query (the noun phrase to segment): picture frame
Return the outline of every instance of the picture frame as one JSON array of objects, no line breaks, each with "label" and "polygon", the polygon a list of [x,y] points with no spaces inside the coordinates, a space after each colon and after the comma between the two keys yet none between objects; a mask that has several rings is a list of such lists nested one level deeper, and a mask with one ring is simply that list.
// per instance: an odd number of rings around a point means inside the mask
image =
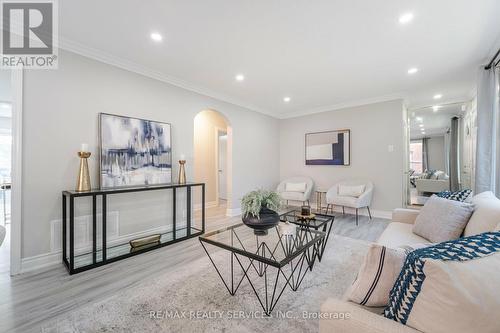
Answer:
[{"label": "picture frame", "polygon": [[163,185],[172,183],[172,140],[170,123],[151,120],[107,113],[99,113],[99,183],[101,189]]},{"label": "picture frame", "polygon": [[322,165],[345,166],[351,166],[351,129],[341,129],[339,130],[335,130],[318,132],[306,133],[305,136],[305,165]]}]

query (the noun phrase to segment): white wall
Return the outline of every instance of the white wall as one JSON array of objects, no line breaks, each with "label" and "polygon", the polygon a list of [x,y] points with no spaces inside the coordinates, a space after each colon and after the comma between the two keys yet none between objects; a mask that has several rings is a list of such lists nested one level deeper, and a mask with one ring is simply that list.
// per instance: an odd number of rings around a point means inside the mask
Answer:
[{"label": "white wall", "polygon": [[445,145],[444,136],[436,136],[428,138],[427,147],[428,145],[428,157],[429,163],[428,170],[445,170],[445,161],[446,157],[445,150]]},{"label": "white wall", "polygon": [[[193,180],[193,121],[196,114],[204,109],[213,109],[222,113],[230,122],[233,133],[232,209],[238,211],[239,200],[244,193],[257,187],[269,188],[274,187],[279,176],[279,166],[275,162],[279,155],[279,131],[278,120],[252,111],[86,58],[69,52],[59,51],[59,70],[42,70],[26,71],[24,83],[23,174],[23,208],[22,255],[23,259],[50,252],[50,222],[61,218],[61,191],[75,187],[79,161],[76,154],[81,142],[89,143],[93,154],[90,160],[92,183],[97,186],[98,168],[96,154],[98,147],[98,112],[104,112],[145,118],[172,123],[172,131],[174,162],[182,152],[187,155],[187,170],[188,180]],[[133,200],[125,195],[110,200],[109,209],[120,213],[120,234],[141,230],[142,221],[152,227],[169,224],[168,194],[136,194]],[[78,210],[78,214],[89,214],[88,206],[83,205],[83,209]],[[177,176],[177,167],[172,173]]]},{"label": "white wall", "polygon": [[[367,179],[374,182],[375,189],[372,207],[374,210],[387,211],[402,206],[403,190],[404,142],[403,104],[401,100],[387,102],[327,112],[284,120],[280,122],[280,179],[297,175],[303,175],[311,177],[315,182],[317,187],[328,188],[338,181],[346,179]],[[329,131],[338,129],[351,129],[351,166],[306,166],[304,161],[305,155],[305,134],[309,132]],[[393,152],[388,151],[389,144],[395,147]]]}]

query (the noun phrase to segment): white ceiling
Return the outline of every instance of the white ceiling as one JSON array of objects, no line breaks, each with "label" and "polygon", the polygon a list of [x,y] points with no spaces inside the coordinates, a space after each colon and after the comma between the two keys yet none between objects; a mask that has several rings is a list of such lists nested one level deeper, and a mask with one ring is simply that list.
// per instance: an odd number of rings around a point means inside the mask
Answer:
[{"label": "white ceiling", "polygon": [[[62,47],[127,67],[190,89],[281,118],[405,96],[411,108],[434,104],[432,96],[438,92],[443,94],[442,102],[468,100],[472,95],[477,67],[486,62],[500,42],[500,0],[414,0],[314,0],[263,0],[245,1],[223,0],[151,0],[147,1],[119,0],[87,0],[83,1],[60,1],[60,31]],[[414,12],[415,19],[407,25],[400,25],[397,17],[408,11]],[[153,31],[162,34],[164,40],[158,44],[148,37]],[[412,77],[406,73],[411,66],[421,70]],[[242,82],[236,82],[234,78],[240,72],[247,78]],[[283,103],[283,96],[291,96],[291,103]]]},{"label": "white ceiling", "polygon": [[[410,139],[419,139],[425,137],[440,136],[445,134],[451,125],[451,118],[455,116],[462,116],[468,104],[465,103],[454,103],[442,106],[436,111],[431,107],[420,108],[416,110],[410,111]],[[422,124],[425,131],[425,135],[422,134],[420,125]]]}]

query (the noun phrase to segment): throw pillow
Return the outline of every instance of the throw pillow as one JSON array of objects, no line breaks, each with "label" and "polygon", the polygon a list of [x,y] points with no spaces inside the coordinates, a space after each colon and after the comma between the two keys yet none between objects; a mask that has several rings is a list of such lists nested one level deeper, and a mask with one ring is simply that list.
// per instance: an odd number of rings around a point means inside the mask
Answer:
[{"label": "throw pillow", "polygon": [[469,236],[492,231],[500,222],[500,201],[490,190],[477,195],[472,198],[472,203],[474,206],[474,212],[471,217],[465,228],[464,233],[465,236]]},{"label": "throw pillow", "polygon": [[339,195],[344,196],[358,197],[364,193],[366,185],[339,185],[338,192]]},{"label": "throw pillow", "polygon": [[410,246],[403,246],[399,248],[393,249],[377,244],[372,244],[369,249],[366,255],[363,263],[355,280],[347,292],[345,297],[349,300],[364,306],[377,307],[388,305],[389,299],[389,293],[395,282],[400,272],[406,257],[413,250],[431,245],[432,244],[418,244]]},{"label": "throw pillow", "polygon": [[290,192],[305,192],[306,190],[307,184],[303,182],[301,183],[286,183],[285,186],[285,191]]},{"label": "throw pillow", "polygon": [[442,198],[433,196],[428,199],[426,203],[422,208],[416,219],[412,230],[415,234],[425,238],[435,243],[457,239],[462,233],[473,211],[473,205],[471,204]]},{"label": "throw pillow", "polygon": [[448,191],[443,191],[436,194],[439,197],[447,199],[452,200],[463,202],[467,201],[467,198],[472,194],[472,190],[468,189],[464,189],[464,190],[454,192]]},{"label": "throw pillow", "polygon": [[389,305],[384,312],[385,317],[414,328],[423,332],[500,332],[500,324],[497,319],[500,308],[500,290],[497,285],[500,280],[500,232],[494,232],[462,238],[414,251],[408,255],[403,268],[391,292]]}]

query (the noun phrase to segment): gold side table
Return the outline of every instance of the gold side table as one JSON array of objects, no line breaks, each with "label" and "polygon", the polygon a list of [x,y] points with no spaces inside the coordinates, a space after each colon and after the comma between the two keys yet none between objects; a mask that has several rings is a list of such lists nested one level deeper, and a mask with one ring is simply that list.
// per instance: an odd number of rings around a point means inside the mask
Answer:
[{"label": "gold side table", "polygon": [[316,192],[316,205],[317,211],[321,213],[322,209],[323,196],[324,197],[326,201],[326,196],[327,190],[323,189],[318,189],[314,192]]}]

